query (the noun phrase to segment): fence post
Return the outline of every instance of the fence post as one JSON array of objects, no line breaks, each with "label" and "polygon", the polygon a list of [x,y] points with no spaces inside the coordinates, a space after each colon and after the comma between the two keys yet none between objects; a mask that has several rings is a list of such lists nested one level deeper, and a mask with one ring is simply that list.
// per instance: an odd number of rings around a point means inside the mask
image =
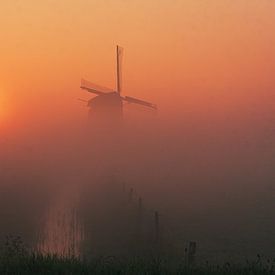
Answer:
[{"label": "fence post", "polygon": [[139,213],[141,216],[142,208],[142,199],[143,198],[139,197],[138,204]]},{"label": "fence post", "polygon": [[132,202],[133,200],[133,193],[134,191],[132,187],[129,192],[129,202]]},{"label": "fence post", "polygon": [[142,247],[143,235],[142,237],[143,233],[143,216],[142,218],[143,212],[142,199],[140,196],[138,200],[138,204],[137,221],[137,239],[138,243],[137,246],[141,248]]},{"label": "fence post", "polygon": [[158,211],[155,211],[154,217],[155,223],[155,238],[156,244],[159,244],[159,232],[160,234],[159,229],[159,215]]},{"label": "fence post", "polygon": [[196,247],[197,246],[195,241],[190,241],[189,243],[187,255],[187,264],[188,266],[193,265],[195,261]]}]

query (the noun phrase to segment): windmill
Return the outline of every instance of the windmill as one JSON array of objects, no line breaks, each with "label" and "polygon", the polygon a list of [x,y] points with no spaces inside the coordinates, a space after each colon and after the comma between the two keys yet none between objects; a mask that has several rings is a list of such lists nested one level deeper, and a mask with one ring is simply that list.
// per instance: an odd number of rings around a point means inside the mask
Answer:
[{"label": "windmill", "polygon": [[87,101],[87,105],[90,109],[89,113],[94,117],[100,119],[109,120],[107,121],[121,120],[123,115],[123,102],[132,103],[142,105],[152,109],[157,109],[156,105],[149,102],[132,97],[128,96],[121,96],[121,64],[123,52],[123,48],[117,45],[116,50],[116,66],[117,82],[117,86],[116,90],[97,85],[83,79],[81,81],[81,86],[80,88],[96,95],[97,96]]}]

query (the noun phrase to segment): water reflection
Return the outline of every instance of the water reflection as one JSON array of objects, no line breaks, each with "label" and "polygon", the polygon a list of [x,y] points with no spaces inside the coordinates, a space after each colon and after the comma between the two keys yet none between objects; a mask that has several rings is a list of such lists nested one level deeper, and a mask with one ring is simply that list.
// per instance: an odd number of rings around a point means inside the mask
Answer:
[{"label": "water reflection", "polygon": [[78,211],[79,197],[77,192],[73,189],[66,189],[68,190],[63,190],[61,194],[59,194],[51,204],[46,214],[44,227],[40,234],[38,242],[38,251],[43,254],[55,254],[61,256],[70,256],[81,257],[81,251],[82,243],[84,239],[84,229],[80,220]]}]

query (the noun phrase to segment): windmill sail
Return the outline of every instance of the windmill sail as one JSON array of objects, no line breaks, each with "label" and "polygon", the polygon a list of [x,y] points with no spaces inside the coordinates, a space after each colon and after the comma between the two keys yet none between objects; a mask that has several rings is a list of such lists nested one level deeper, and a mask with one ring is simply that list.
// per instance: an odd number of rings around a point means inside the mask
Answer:
[{"label": "windmill sail", "polygon": [[103,94],[107,93],[114,92],[114,90],[106,87],[95,84],[84,79],[81,79],[81,86],[80,88],[88,91],[89,92],[94,93],[100,95],[98,94]]},{"label": "windmill sail", "polygon": [[127,96],[126,96],[122,99],[130,103],[140,104],[141,105],[149,107],[155,109],[157,109],[157,105],[143,100],[138,99],[133,97]]},{"label": "windmill sail", "polygon": [[123,52],[123,48],[117,45],[117,91],[120,95],[121,91],[121,90],[122,84],[121,86],[122,72],[122,66]]}]

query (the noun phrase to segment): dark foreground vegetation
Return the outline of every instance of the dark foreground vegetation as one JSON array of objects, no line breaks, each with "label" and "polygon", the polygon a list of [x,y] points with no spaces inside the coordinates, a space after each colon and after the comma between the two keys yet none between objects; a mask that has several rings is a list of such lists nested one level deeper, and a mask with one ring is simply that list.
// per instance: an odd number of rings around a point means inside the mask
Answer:
[{"label": "dark foreground vegetation", "polygon": [[42,255],[38,253],[29,252],[25,247],[19,238],[8,238],[0,254],[0,274],[67,274],[115,274],[124,275],[169,274],[191,274],[189,275],[228,274],[236,275],[241,274],[245,275],[264,274],[275,274],[275,259],[269,260],[258,255],[254,261],[248,261],[243,264],[234,264],[226,263],[222,265],[212,265],[208,263],[195,265],[189,265],[184,261],[175,261],[166,259],[162,257],[149,257],[145,258],[139,257],[132,257],[123,259],[114,257],[100,257],[88,260],[82,259],[75,257],[64,257],[53,255]]},{"label": "dark foreground vegetation", "polygon": [[0,274],[103,274],[123,274],[127,275],[166,274],[192,274],[196,275],[219,274],[230,274],[234,275],[241,274],[245,275],[246,274],[274,274],[274,269],[271,263],[252,262],[242,266],[232,265],[228,263],[221,266],[217,266],[205,265],[189,267],[180,264],[174,265],[169,264],[164,260],[156,258],[148,259],[146,260],[138,258],[127,260],[121,260],[110,257],[94,259],[95,260],[85,261],[73,257],[67,258],[52,256],[46,256],[31,254],[33,255],[10,257],[9,258],[1,257],[0,270]]}]

